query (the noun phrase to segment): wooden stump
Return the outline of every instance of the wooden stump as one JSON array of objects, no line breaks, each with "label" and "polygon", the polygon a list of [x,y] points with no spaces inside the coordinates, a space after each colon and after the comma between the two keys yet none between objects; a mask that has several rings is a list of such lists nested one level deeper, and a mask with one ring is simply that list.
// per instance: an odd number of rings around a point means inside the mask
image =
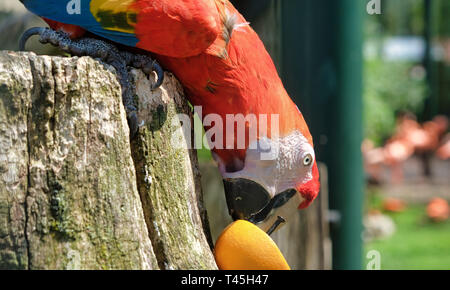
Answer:
[{"label": "wooden stump", "polygon": [[170,140],[179,123],[170,121],[180,113],[190,114],[180,84],[168,73],[162,88],[150,92],[150,81],[139,71],[133,71],[141,121],[145,124],[139,131],[137,138],[130,144],[129,131],[121,98],[121,90],[112,69],[90,58],[69,58],[37,56],[32,53],[0,52],[0,268],[9,269],[216,269],[208,238],[206,214],[203,208],[196,157],[191,150],[174,148]]}]

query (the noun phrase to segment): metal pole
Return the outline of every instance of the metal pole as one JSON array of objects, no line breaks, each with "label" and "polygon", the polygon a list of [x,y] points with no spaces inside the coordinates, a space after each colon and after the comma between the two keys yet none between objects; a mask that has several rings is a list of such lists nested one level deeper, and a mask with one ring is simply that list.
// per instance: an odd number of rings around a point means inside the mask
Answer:
[{"label": "metal pole", "polygon": [[334,1],[324,0],[280,0],[282,5],[282,78],[289,93],[300,107],[309,125],[315,141],[315,147],[318,160],[325,163],[328,167],[329,177],[330,208],[337,211],[341,217],[339,222],[332,225],[333,251],[333,265],[335,269],[361,269],[362,257],[362,210],[364,185],[361,150],[363,126],[362,117],[362,38],[363,16],[366,11],[365,6],[368,2],[361,0],[338,0]]},{"label": "metal pole", "polygon": [[330,199],[331,207],[338,211],[340,215],[340,223],[332,229],[333,241],[333,269],[362,269],[362,214],[364,183],[364,178],[362,165],[361,146],[363,135],[362,108],[362,87],[363,61],[362,54],[363,16],[366,11],[365,6],[365,1],[340,0],[337,9],[338,43],[336,54],[337,72],[337,96],[333,102],[334,112],[332,119],[333,128],[330,132],[329,144],[331,151],[329,163]]}]

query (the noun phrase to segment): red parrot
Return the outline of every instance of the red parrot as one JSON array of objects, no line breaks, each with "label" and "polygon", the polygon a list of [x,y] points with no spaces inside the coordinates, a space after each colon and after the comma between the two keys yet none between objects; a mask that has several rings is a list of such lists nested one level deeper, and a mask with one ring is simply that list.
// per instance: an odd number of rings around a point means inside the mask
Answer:
[{"label": "red parrot", "polygon": [[[71,38],[79,38],[86,31],[119,44],[144,50],[151,53],[164,68],[174,73],[182,84],[189,100],[195,106],[201,107],[203,116],[214,116],[226,121],[230,116],[247,118],[243,125],[246,138],[244,143],[239,143],[239,125],[233,124],[232,128],[224,128],[215,135],[212,151],[223,177],[230,214],[236,219],[246,219],[256,223],[266,220],[273,210],[294,201],[295,208],[303,209],[310,205],[319,192],[319,175],[313,147],[313,140],[302,114],[286,92],[272,60],[259,37],[244,18],[228,0],[33,0],[21,0],[26,8],[45,19],[52,29],[65,31]],[[212,123],[204,125],[207,131],[213,127]],[[253,122],[252,116],[256,116],[259,122]],[[261,157],[269,151],[269,157]],[[260,120],[266,120],[265,127]]]}]

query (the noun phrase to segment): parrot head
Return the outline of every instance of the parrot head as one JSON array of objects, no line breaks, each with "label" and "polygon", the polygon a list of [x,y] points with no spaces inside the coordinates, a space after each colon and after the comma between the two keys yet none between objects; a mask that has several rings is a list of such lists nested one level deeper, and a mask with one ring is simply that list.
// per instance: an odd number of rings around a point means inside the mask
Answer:
[{"label": "parrot head", "polygon": [[320,190],[319,173],[313,145],[312,137],[302,115],[296,106],[294,112],[284,111],[279,117],[279,134],[272,133],[265,135],[260,135],[248,145],[244,155],[243,162],[233,162],[232,166],[218,155],[213,155],[219,164],[219,168],[222,174],[227,203],[230,214],[234,220],[244,219],[251,222],[267,230],[282,217],[283,219],[300,209],[307,208],[317,196]]}]

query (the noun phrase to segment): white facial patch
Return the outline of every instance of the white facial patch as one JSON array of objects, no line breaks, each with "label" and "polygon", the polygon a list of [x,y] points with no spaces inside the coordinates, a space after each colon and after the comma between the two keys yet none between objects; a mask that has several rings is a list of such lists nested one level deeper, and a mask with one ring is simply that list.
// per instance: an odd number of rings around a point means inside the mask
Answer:
[{"label": "white facial patch", "polygon": [[[225,171],[225,166],[218,160],[220,168],[223,178],[243,178],[255,181],[261,185],[268,191],[272,198],[277,194],[289,189],[294,189],[299,185],[306,183],[312,179],[312,167],[314,163],[315,157],[313,148],[305,137],[298,131],[294,131],[293,133],[284,137],[280,137],[272,139],[265,137],[260,138],[256,143],[250,144],[249,149],[247,149],[245,163],[243,169],[239,171],[231,173]],[[271,156],[274,158],[267,158],[269,150]],[[304,163],[309,159],[310,163]]]}]

